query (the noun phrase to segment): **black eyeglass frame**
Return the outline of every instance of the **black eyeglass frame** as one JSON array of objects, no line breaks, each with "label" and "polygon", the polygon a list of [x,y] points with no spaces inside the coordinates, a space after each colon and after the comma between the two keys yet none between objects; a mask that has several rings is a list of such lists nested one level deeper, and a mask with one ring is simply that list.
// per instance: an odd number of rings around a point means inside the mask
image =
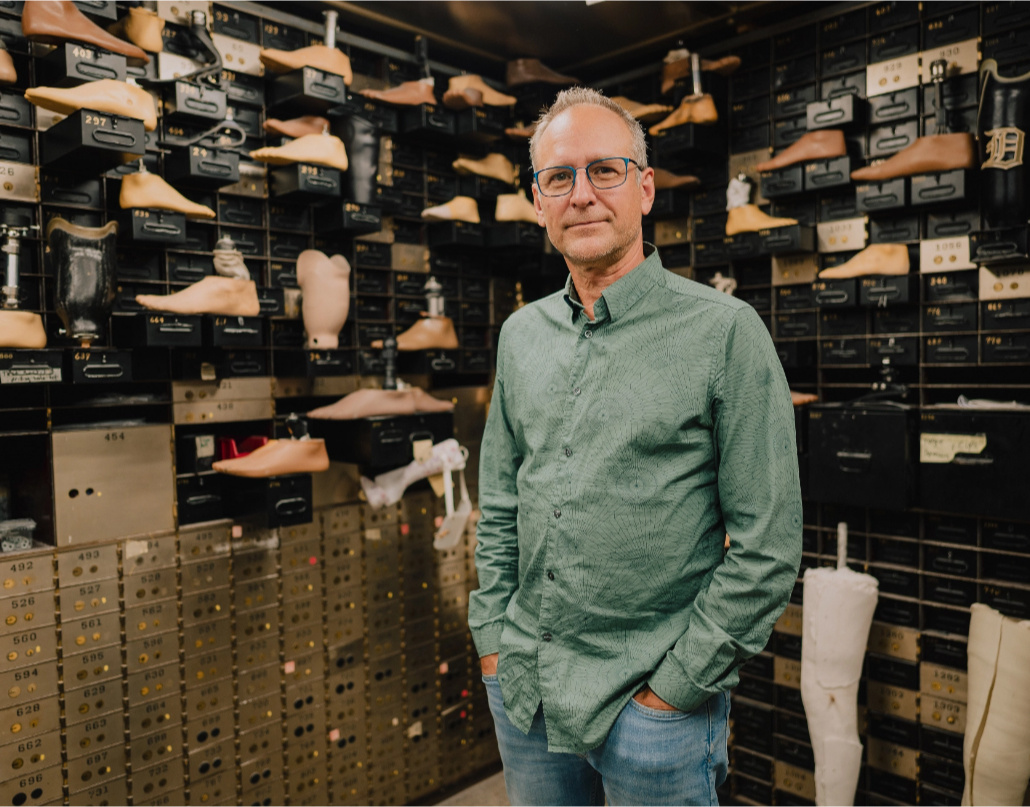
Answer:
[{"label": "black eyeglass frame", "polygon": [[[533,173],[533,180],[541,194],[548,198],[558,198],[571,194],[575,187],[579,169],[584,171],[590,184],[597,190],[609,190],[624,186],[628,178],[628,165],[632,163],[639,170],[643,170],[640,164],[632,158],[622,157],[604,157],[591,161],[581,168],[568,165],[559,165],[546,167]],[[624,161],[626,172],[622,182],[617,185],[600,188],[591,179],[589,170],[592,165],[611,160],[620,160]],[[567,192],[557,194],[549,194],[544,191],[539,180],[540,173],[556,169],[569,169],[572,173],[572,185]]]}]

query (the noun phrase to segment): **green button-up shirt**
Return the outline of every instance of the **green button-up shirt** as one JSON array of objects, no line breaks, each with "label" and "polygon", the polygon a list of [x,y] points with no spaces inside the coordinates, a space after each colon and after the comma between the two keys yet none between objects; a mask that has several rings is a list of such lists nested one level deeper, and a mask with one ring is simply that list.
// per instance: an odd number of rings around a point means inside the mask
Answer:
[{"label": "green button-up shirt", "polygon": [[[666,702],[686,712],[737,683],[739,665],[764,647],[796,581],[801,555],[802,512],[791,397],[769,334],[752,307],[732,297],[664,270],[656,250],[648,244],[649,257],[605,290],[589,320],[572,286],[518,310],[503,325],[497,352],[497,375],[481,451],[476,560],[480,588],[469,597],[469,624],[480,656],[499,652],[499,680],[509,720],[527,733],[541,701],[550,750],[583,753],[601,744],[629,699],[646,683]],[[731,535],[730,549],[724,553],[724,533]]]}]

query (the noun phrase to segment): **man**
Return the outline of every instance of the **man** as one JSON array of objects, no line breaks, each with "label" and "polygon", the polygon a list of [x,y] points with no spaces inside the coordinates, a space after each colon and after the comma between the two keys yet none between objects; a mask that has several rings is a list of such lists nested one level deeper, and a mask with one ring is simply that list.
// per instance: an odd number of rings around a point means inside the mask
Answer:
[{"label": "man", "polygon": [[654,247],[643,242],[642,224],[656,193],[641,128],[626,112],[596,91],[578,88],[563,92],[539,122],[531,144],[536,215],[571,271],[564,290],[520,309],[504,323],[498,347],[496,381],[482,446],[477,561],[480,588],[470,596],[469,623],[479,653],[512,804],[714,804],[727,767],[728,689],[737,683],[739,665],[764,647],[796,581],[801,551],[801,505],[790,392],[767,331],[751,306],[664,270]]}]

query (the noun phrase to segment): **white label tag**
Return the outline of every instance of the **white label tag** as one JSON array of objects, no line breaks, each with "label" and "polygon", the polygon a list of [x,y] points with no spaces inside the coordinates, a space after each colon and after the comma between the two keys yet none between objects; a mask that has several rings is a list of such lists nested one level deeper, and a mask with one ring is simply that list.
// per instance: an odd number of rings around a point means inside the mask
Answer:
[{"label": "white label tag", "polygon": [[866,217],[861,217],[845,220],[817,223],[817,250],[821,253],[843,252],[861,250],[866,246]]},{"label": "white label tag", "polygon": [[150,547],[147,541],[129,540],[124,544],[124,555],[126,559],[128,559],[147,553]]},{"label": "white label tag", "polygon": [[961,42],[945,45],[935,49],[922,52],[918,55],[921,60],[921,78],[923,83],[929,83],[931,79],[930,66],[934,61],[943,59],[947,62],[946,77],[978,72],[978,38],[972,38]]},{"label": "white label tag", "polygon": [[924,273],[949,271],[976,268],[970,259],[970,240],[968,236],[957,236],[948,238],[924,240],[920,242],[920,272]]},{"label": "white label tag", "polygon": [[408,727],[407,732],[407,737],[412,738],[420,736],[422,733],[422,721],[416,721]]},{"label": "white label tag", "polygon": [[921,433],[920,438],[920,463],[944,464],[952,462],[957,454],[981,454],[987,446],[986,434],[972,434],[968,435]]},{"label": "white label tag", "polygon": [[31,368],[0,370],[0,384],[40,383],[49,382],[60,382],[62,377],[60,368],[46,367]]},{"label": "white label tag", "polygon": [[196,456],[200,458],[214,457],[215,444],[213,435],[202,435],[195,438],[195,446]]},{"label": "white label tag", "polygon": [[919,85],[920,74],[919,53],[874,64],[867,66],[867,96],[874,96],[902,90]]},{"label": "white label tag", "polygon": [[412,444],[413,452],[414,461],[421,463],[425,463],[431,458],[433,445],[432,439],[414,440]]},{"label": "white label tag", "polygon": [[380,528],[370,528],[365,530],[365,536],[366,540],[375,541],[381,540],[382,536]]}]

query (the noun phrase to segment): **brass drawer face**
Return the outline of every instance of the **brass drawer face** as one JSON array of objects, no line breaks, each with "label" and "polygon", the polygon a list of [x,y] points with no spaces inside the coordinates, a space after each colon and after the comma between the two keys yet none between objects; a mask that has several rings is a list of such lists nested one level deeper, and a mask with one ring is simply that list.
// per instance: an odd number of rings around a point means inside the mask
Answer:
[{"label": "brass drawer face", "polygon": [[197,751],[191,751],[187,758],[187,767],[191,780],[202,778],[226,769],[235,770],[236,763],[235,741],[230,732],[230,736],[214,744],[209,744]]},{"label": "brass drawer face", "polygon": [[95,649],[83,653],[74,655],[65,654],[63,668],[65,689],[76,688],[120,677],[122,662],[120,645]]},{"label": "brass drawer face", "polygon": [[125,777],[127,756],[124,742],[95,750],[78,758],[68,760],[67,775],[69,790],[86,788],[110,781],[114,781]]},{"label": "brass drawer face", "polygon": [[230,614],[231,595],[229,588],[194,593],[182,596],[182,623],[184,628],[198,623],[221,618],[229,618]]},{"label": "brass drawer face", "polygon": [[131,641],[142,636],[147,636],[178,628],[179,624],[178,603],[176,599],[144,603],[130,606],[127,602],[125,616],[125,626],[126,640]]},{"label": "brass drawer face", "polygon": [[362,527],[367,530],[371,528],[380,528],[391,525],[397,525],[399,520],[397,507],[393,506],[386,507],[380,510],[376,510],[367,505],[361,505],[362,511]]},{"label": "brass drawer face", "polygon": [[279,665],[244,670],[241,668],[237,675],[238,696],[241,701],[249,700],[267,694],[280,691]]},{"label": "brass drawer face", "polygon": [[[171,756],[159,763],[142,769],[133,764],[130,782],[130,789],[134,805],[154,805],[158,804],[177,805],[186,804],[185,797],[182,787],[185,776],[185,762],[181,755]],[[163,794],[169,794],[166,799],[157,798]]]},{"label": "brass drawer face", "polygon": [[239,739],[239,743],[241,759],[245,760],[268,754],[275,754],[281,756],[283,744],[282,723],[276,722],[262,726],[251,731],[241,732]]},{"label": "brass drawer face", "polygon": [[20,772],[16,775],[5,774],[0,780],[0,803],[26,805],[62,803],[63,787],[63,778],[58,754],[57,766],[38,770]]},{"label": "brass drawer face", "polygon": [[406,642],[404,653],[405,666],[409,672],[413,670],[417,670],[426,667],[433,666],[437,658],[436,652],[436,644],[433,640],[414,645]]},{"label": "brass drawer face", "polygon": [[363,641],[358,641],[329,648],[329,671],[332,675],[343,673],[349,676],[354,675],[364,680],[363,668],[365,655]]},{"label": "brass drawer face", "polygon": [[315,679],[296,684],[292,684],[287,687],[285,695],[287,716],[302,711],[308,710],[314,707],[325,707],[325,687],[323,679]]},{"label": "brass drawer face", "polygon": [[230,537],[231,522],[226,521],[214,523],[200,527],[188,527],[180,528],[179,535],[179,552],[183,563],[191,563],[198,560],[229,554],[231,550]]},{"label": "brass drawer face", "polygon": [[274,780],[283,778],[283,759],[281,753],[261,754],[259,756],[242,762],[240,766],[242,790],[245,794]]},{"label": "brass drawer face", "polygon": [[230,558],[225,556],[203,560],[195,563],[184,563],[181,568],[182,590],[184,595],[194,592],[214,588],[227,587],[230,583]]},{"label": "brass drawer face", "polygon": [[271,664],[278,664],[280,659],[278,635],[265,635],[256,639],[239,642],[237,646],[237,663],[242,668],[249,668]]},{"label": "brass drawer face", "polygon": [[241,732],[250,730],[273,722],[279,724],[282,714],[281,699],[279,693],[275,692],[259,696],[253,699],[239,704],[239,714],[238,721]]},{"label": "brass drawer face", "polygon": [[[296,771],[291,770],[286,784],[290,795],[290,803],[305,807],[329,803],[327,776],[324,767],[320,762]],[[403,792],[399,800],[384,801],[384,803],[394,804],[404,800]]]},{"label": "brass drawer face", "polygon": [[153,702],[167,696],[181,693],[181,686],[179,665],[176,663],[141,671],[127,676],[127,697],[130,708],[134,706]]},{"label": "brass drawer face", "polygon": [[365,691],[364,681],[353,682],[340,679],[330,678],[327,682],[330,688],[330,692],[327,705],[327,712],[332,725],[364,720],[366,716]]},{"label": "brass drawer face", "polygon": [[462,543],[450,549],[440,550],[436,550],[434,557],[437,564],[441,566],[460,559],[464,559],[465,555],[465,549]]},{"label": "brass drawer face", "polygon": [[292,760],[292,751],[296,743],[303,745],[303,740],[317,738],[322,744],[323,750],[327,733],[326,726],[326,717],[324,708],[314,707],[286,716],[284,735],[287,747],[287,757]]},{"label": "brass drawer face", "polygon": [[464,583],[468,577],[467,565],[463,559],[458,561],[441,564],[438,569],[437,578],[440,588],[445,588],[449,586]]},{"label": "brass drawer face", "polygon": [[122,546],[123,569],[123,576],[127,577],[152,569],[171,567],[177,566],[178,558],[177,540],[174,533],[161,536],[126,540]]},{"label": "brass drawer face", "polygon": [[369,634],[378,636],[387,635],[401,636],[401,604],[399,600],[391,600],[369,609],[368,618],[368,628]]},{"label": "brass drawer face", "polygon": [[54,563],[52,549],[30,550],[5,560],[0,565],[0,592],[4,597],[17,596],[35,592],[50,591],[54,590]]},{"label": "brass drawer face", "polygon": [[390,635],[370,635],[369,640],[369,654],[370,658],[376,659],[397,654],[402,648],[402,643],[400,634],[400,630],[393,630]]},{"label": "brass drawer face", "polygon": [[181,724],[183,715],[182,700],[177,692],[168,694],[141,705],[133,706],[127,710],[128,720],[128,731],[130,739],[153,731],[167,729]]},{"label": "brass drawer face", "polygon": [[[88,786],[84,789],[70,794],[68,804],[74,807],[90,805],[123,805],[128,803],[128,781],[123,767],[119,776],[99,783]],[[69,790],[75,790],[69,783]]]},{"label": "brass drawer face", "polygon": [[284,601],[303,599],[313,596],[321,596],[322,592],[321,566],[307,566],[295,571],[288,571],[284,561],[282,580],[282,593]]},{"label": "brass drawer face", "polygon": [[138,769],[179,758],[183,755],[182,733],[178,727],[170,727],[147,735],[131,738],[129,745],[129,759],[133,772]]},{"label": "brass drawer face", "polygon": [[232,650],[230,646],[213,651],[195,655],[188,655],[185,660],[185,685],[186,689],[199,688],[208,682],[231,675],[232,671]]},{"label": "brass drawer face", "polygon": [[207,714],[231,707],[233,703],[233,683],[231,678],[224,678],[185,691],[185,711],[187,720],[198,720]]},{"label": "brass drawer face", "polygon": [[341,534],[325,535],[325,566],[331,566],[349,564],[355,560],[361,561],[363,546],[363,536],[360,530]]},{"label": "brass drawer face", "polygon": [[284,574],[319,568],[322,560],[321,537],[318,533],[309,529],[313,525],[304,525],[306,535],[295,537],[287,537],[284,533],[288,530],[292,531],[299,530],[299,527],[281,528],[281,563]]},{"label": "brass drawer face", "polygon": [[119,587],[117,578],[109,579],[77,584],[66,587],[61,587],[58,592],[58,599],[62,615],[73,616],[107,612],[119,610]]},{"label": "brass drawer face", "polygon": [[230,646],[232,642],[231,620],[226,619],[203,623],[185,628],[183,632],[183,645],[186,653],[193,653],[205,650],[209,651],[219,647]]},{"label": "brass drawer face", "polygon": [[241,582],[237,579],[233,592],[233,602],[238,615],[241,612],[276,605],[278,601],[279,585],[279,579],[273,576]]},{"label": "brass drawer face", "polygon": [[[270,780],[262,780],[262,783],[256,786],[251,786],[244,782],[242,789],[245,804],[273,804],[277,805],[286,803],[284,783],[281,776],[277,777],[270,774]],[[343,804],[342,800],[333,803]]]},{"label": "brass drawer face", "polygon": [[87,686],[83,688],[65,692],[65,722],[70,725],[90,719],[98,715],[121,710],[123,697],[122,684],[121,680],[112,680]]},{"label": "brass drawer face", "polygon": [[61,738],[59,733],[51,733],[20,739],[0,748],[0,770],[5,778],[14,776],[19,777],[50,767],[56,762],[61,763]]},{"label": "brass drawer face", "polygon": [[326,565],[326,580],[327,600],[335,593],[338,600],[343,592],[349,592],[354,596],[360,596],[362,577],[360,557],[356,557],[343,564]]},{"label": "brass drawer face", "polygon": [[[57,633],[53,626],[44,626],[0,635],[0,655],[6,667],[11,668],[57,660]],[[115,633],[115,642],[120,637],[120,633]]]},{"label": "brass drawer face", "polygon": [[237,518],[232,525],[232,550],[234,557],[237,553],[254,551],[261,549],[274,552],[279,549],[279,533],[277,529],[267,527],[265,518],[260,516]]},{"label": "brass drawer face", "polygon": [[386,685],[381,685],[369,688],[369,694],[371,702],[371,708],[374,714],[384,712],[395,715],[404,713],[404,682],[399,680]]},{"label": "brass drawer face", "polygon": [[144,669],[152,668],[179,661],[180,648],[179,643],[179,634],[176,630],[175,631],[143,637],[134,640],[126,645],[126,668],[129,675]]},{"label": "brass drawer face", "polygon": [[320,593],[302,600],[283,601],[283,616],[282,620],[285,632],[288,632],[299,626],[314,623],[321,624],[323,615],[323,599]]},{"label": "brass drawer face", "polygon": [[60,732],[60,705],[57,694],[52,694],[41,700],[16,706],[0,709],[0,745],[5,745],[23,738],[46,732]]},{"label": "brass drawer face", "polygon": [[342,534],[355,532],[361,529],[361,505],[353,504],[351,505],[343,505],[326,508],[321,514],[322,530],[326,536],[334,536]]},{"label": "brass drawer face", "polygon": [[234,760],[228,766],[198,781],[191,780],[189,791],[189,804],[219,804],[227,802],[236,803],[236,772]]},{"label": "brass drawer face", "polygon": [[956,701],[952,701],[929,694],[923,693],[920,698],[920,721],[924,724],[946,731],[961,734],[965,733],[967,726],[967,704]]},{"label": "brass drawer face", "polygon": [[290,687],[290,682],[298,682],[310,679],[321,678],[325,675],[325,662],[321,648],[304,654],[299,654],[291,659],[287,658],[283,665],[283,676],[286,680],[286,686]]},{"label": "brass drawer face", "polygon": [[345,644],[361,640],[364,634],[364,614],[359,590],[357,598],[352,593],[349,597],[327,603],[328,639],[330,644]]},{"label": "brass drawer face", "polygon": [[127,609],[140,604],[152,601],[174,598],[178,595],[178,571],[175,566],[163,568],[134,570],[132,574],[124,576],[124,595]]},{"label": "brass drawer face", "polygon": [[260,548],[252,551],[233,552],[233,575],[235,583],[239,585],[250,581],[275,575],[279,572],[278,557],[278,550],[274,548]]},{"label": "brass drawer face", "polygon": [[378,688],[388,686],[394,682],[402,680],[402,659],[400,653],[391,656],[369,661],[369,689],[372,693]]},{"label": "brass drawer face", "polygon": [[62,641],[64,647],[77,651],[120,643],[122,638],[120,614],[115,612],[81,617],[68,617],[62,621],[61,629]]},{"label": "brass drawer face", "polygon": [[277,605],[271,605],[259,610],[251,611],[236,615],[236,629],[235,634],[238,642],[252,641],[269,636],[278,636],[280,623],[279,618],[279,611]]},{"label": "brass drawer face", "polygon": [[66,733],[66,751],[69,759],[76,759],[92,754],[97,749],[125,742],[125,726],[124,715],[118,711],[104,715],[100,715],[78,724],[68,727]]},{"label": "brass drawer face", "polygon": [[318,621],[303,625],[295,626],[290,625],[284,633],[285,654],[289,658],[322,647],[323,643],[323,632],[320,618]]},{"label": "brass drawer face", "polygon": [[70,587],[75,585],[118,576],[118,544],[107,544],[57,552],[57,562],[58,582],[61,587]]},{"label": "brass drawer face", "polygon": [[[0,600],[0,629],[4,634],[21,633],[27,630],[55,624],[56,618],[56,603],[52,592],[46,591],[20,595]],[[117,607],[117,598],[114,605]]]}]

